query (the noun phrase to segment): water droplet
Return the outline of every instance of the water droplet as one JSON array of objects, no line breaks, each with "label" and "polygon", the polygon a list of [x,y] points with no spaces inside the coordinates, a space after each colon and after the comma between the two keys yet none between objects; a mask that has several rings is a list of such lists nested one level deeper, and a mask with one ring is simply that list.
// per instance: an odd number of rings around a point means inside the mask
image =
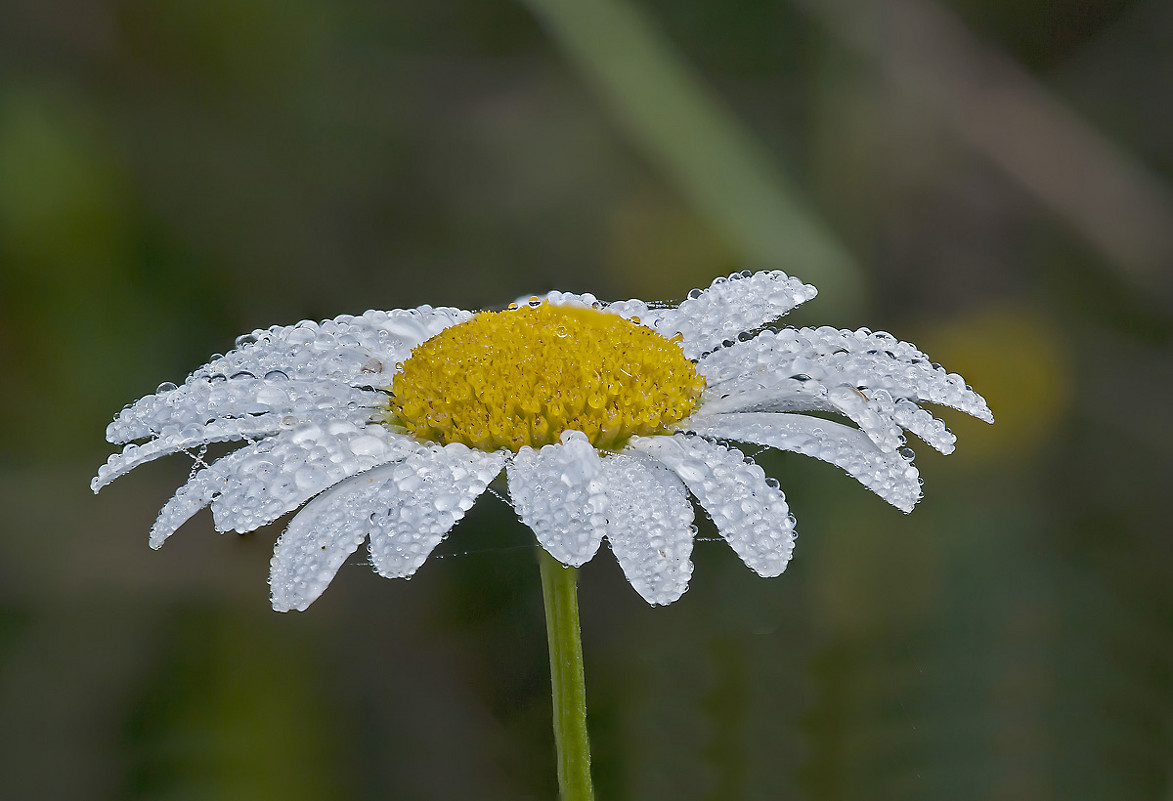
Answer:
[{"label": "water droplet", "polygon": [[461,497],[458,493],[444,493],[437,496],[434,501],[433,505],[437,511],[443,512],[452,510],[458,506],[460,501]]},{"label": "water droplet", "polygon": [[327,477],[325,471],[316,467],[306,466],[297,470],[294,476],[294,481],[298,489],[305,491],[312,491],[320,488],[325,484]]},{"label": "water droplet", "polygon": [[288,376],[283,370],[272,370],[264,375],[265,380],[270,381],[288,380]]},{"label": "water droplet", "polygon": [[862,409],[867,403],[867,398],[858,388],[846,384],[832,388],[827,394],[828,399],[840,409],[848,413]]},{"label": "water droplet", "polygon": [[172,391],[177,389],[177,385],[171,382],[164,382],[159,384],[157,388],[157,393],[163,393]]},{"label": "water droplet", "polygon": [[267,406],[277,406],[287,402],[289,399],[285,391],[274,387],[268,387],[258,391],[255,397],[258,403]]},{"label": "water droplet", "polygon": [[232,380],[250,379],[254,379],[255,375],[248,371],[239,371],[231,376]]},{"label": "water droplet", "polygon": [[351,440],[349,444],[349,448],[354,455],[379,457],[384,454],[386,447],[385,443],[377,437],[372,435],[361,435]]},{"label": "water droplet", "polygon": [[244,334],[237,337],[235,341],[235,347],[240,348],[257,343],[257,337],[253,334]]}]

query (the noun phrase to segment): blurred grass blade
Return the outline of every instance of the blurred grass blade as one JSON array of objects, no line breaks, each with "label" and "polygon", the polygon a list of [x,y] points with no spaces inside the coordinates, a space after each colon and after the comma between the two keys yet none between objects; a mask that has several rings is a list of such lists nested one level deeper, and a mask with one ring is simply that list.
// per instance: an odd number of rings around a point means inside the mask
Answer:
[{"label": "blurred grass blade", "polygon": [[751,267],[779,267],[817,285],[828,301],[843,307],[857,303],[861,294],[858,271],[850,255],[753,137],[705,88],[649,19],[625,0],[524,0],[548,32],[596,88],[635,142]]},{"label": "blurred grass blade", "polygon": [[822,21],[837,38],[873,62],[899,91],[921,102],[945,128],[1028,192],[1137,286],[1157,293],[1167,301],[1173,296],[1168,267],[1173,261],[1173,191],[1155,173],[1085,121],[1047,87],[998,50],[976,39],[959,19],[932,0],[896,0],[880,5],[851,0],[800,0],[797,4]]}]

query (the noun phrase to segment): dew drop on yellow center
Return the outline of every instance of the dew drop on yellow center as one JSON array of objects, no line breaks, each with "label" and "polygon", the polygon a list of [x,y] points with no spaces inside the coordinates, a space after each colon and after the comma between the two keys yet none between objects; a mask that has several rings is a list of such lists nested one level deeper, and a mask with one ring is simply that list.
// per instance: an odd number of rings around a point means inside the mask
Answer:
[{"label": "dew drop on yellow center", "polygon": [[676,343],[620,316],[593,309],[539,304],[480,314],[435,336],[415,348],[393,380],[387,422],[404,427],[419,439],[444,443],[459,442],[482,450],[511,449],[555,443],[566,430],[582,431],[596,448],[615,449],[632,436],[657,433],[689,415],[706,384]]}]

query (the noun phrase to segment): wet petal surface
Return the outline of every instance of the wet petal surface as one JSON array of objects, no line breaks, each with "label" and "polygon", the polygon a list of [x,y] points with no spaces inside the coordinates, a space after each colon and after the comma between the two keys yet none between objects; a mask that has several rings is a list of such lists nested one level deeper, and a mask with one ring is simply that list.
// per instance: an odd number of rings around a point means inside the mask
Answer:
[{"label": "wet petal surface", "polygon": [[631,586],[650,604],[670,604],[686,591],[693,568],[690,558],[694,542],[693,510],[684,486],[678,478],[646,457],[618,454],[603,458],[601,475],[608,501],[606,537]]},{"label": "wet petal surface", "polygon": [[803,415],[764,413],[697,415],[688,422],[688,431],[707,437],[753,443],[804,454],[838,466],[885,500],[905,512],[910,511],[921,496],[919,473],[911,461],[898,452],[884,452],[860,430],[834,422]]},{"label": "wet petal surface", "polygon": [[435,446],[417,453],[391,469],[382,492],[377,497],[378,505],[369,516],[371,528],[370,552],[372,564],[379,574],[388,578],[408,577],[414,574],[456,523],[462,518],[505,465],[505,453],[483,453],[455,443],[443,447]]},{"label": "wet petal surface", "polygon": [[718,530],[746,565],[762,576],[776,576],[783,572],[793,552],[795,521],[780,489],[768,482],[762,468],[746,459],[740,451],[707,441],[699,437],[674,436],[666,437],[632,438],[631,448],[654,458],[676,473],[712,518]]},{"label": "wet petal surface", "polygon": [[297,514],[277,541],[270,567],[271,600],[275,611],[304,610],[321,595],[347,558],[356,551],[369,534],[371,514],[395,465],[386,465],[348,479],[310,502]]},{"label": "wet petal surface", "polygon": [[342,479],[384,463],[404,458],[420,447],[415,441],[378,426],[364,427],[341,422],[332,422],[325,426],[308,424],[238,450],[198,471],[162,509],[151,532],[150,545],[157,548],[181,525],[202,508],[211,502],[217,530],[246,532],[271,522]]},{"label": "wet petal surface", "polygon": [[716,279],[707,290],[694,290],[677,308],[662,310],[655,329],[668,338],[677,333],[683,334],[682,348],[688,358],[695,358],[720,347],[724,341],[735,341],[742,332],[750,331],[778,319],[800,304],[814,297],[818,293],[815,288],[780,271],[743,273]]},{"label": "wet petal surface", "polygon": [[448,327],[471,317],[471,313],[457,309],[423,306],[412,310],[369,311],[359,316],[345,315],[321,322],[305,321],[292,326],[274,326],[237,338],[238,347],[195,371],[191,378],[231,377],[245,372],[259,378],[279,371],[291,379],[329,379],[354,386],[387,386],[397,369],[396,365],[406,359],[413,347]]},{"label": "wet petal surface", "polygon": [[601,475],[600,458],[585,436],[578,432],[565,432],[560,444],[543,446],[539,451],[524,447],[514,458],[508,468],[509,493],[521,521],[534,531],[540,544],[563,564],[578,567],[593,557],[599,546],[606,522],[607,500]]}]

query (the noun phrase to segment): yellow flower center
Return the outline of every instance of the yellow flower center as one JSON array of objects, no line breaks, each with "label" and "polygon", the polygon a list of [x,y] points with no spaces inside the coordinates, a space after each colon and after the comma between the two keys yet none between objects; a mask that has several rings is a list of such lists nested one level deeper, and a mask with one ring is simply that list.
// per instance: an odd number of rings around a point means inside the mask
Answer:
[{"label": "yellow flower center", "polygon": [[405,427],[418,438],[443,443],[460,442],[480,450],[511,449],[555,443],[566,430],[582,431],[596,448],[615,449],[631,436],[652,434],[688,416],[704,387],[704,380],[677,344],[621,316],[592,309],[535,304],[500,312],[484,312],[463,323],[447,329],[416,347],[393,380],[387,422]]}]

